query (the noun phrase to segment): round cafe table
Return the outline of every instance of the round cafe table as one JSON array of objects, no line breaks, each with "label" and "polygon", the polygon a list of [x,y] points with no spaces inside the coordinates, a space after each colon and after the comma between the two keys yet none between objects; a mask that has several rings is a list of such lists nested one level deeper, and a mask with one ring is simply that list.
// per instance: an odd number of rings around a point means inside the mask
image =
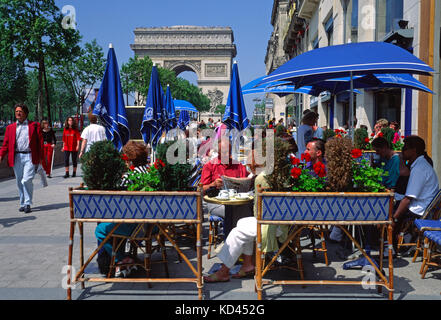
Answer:
[{"label": "round cafe table", "polygon": [[225,206],[225,216],[223,224],[224,235],[224,239],[226,239],[231,230],[235,227],[235,219],[241,212],[237,210],[240,209],[239,206],[247,205],[251,205],[250,212],[253,212],[252,208],[252,204],[254,200],[254,196],[249,196],[249,198],[239,198],[219,199],[216,197],[208,197],[206,194],[203,199],[203,200],[209,203],[223,205]]}]

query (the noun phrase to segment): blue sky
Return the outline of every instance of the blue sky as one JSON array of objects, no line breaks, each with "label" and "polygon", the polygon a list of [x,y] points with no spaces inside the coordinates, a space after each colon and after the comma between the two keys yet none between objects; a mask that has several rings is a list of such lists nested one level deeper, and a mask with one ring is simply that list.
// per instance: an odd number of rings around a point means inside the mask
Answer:
[{"label": "blue sky", "polygon": [[[267,0],[165,0],[158,1],[143,0],[91,0],[55,0],[56,4],[61,10],[66,4],[75,7],[77,27],[83,37],[83,43],[95,38],[107,55],[108,44],[112,42],[118,59],[119,67],[134,55],[129,45],[134,42],[134,29],[138,27],[154,27],[180,25],[211,26],[228,26],[232,28],[237,49],[237,55],[235,59],[238,63],[241,85],[265,74],[265,67],[264,60],[268,41],[271,35],[272,29],[270,21],[273,1]],[[252,96],[244,96],[246,102],[249,118],[253,109]],[[194,83],[196,75],[187,73],[182,76]]]}]

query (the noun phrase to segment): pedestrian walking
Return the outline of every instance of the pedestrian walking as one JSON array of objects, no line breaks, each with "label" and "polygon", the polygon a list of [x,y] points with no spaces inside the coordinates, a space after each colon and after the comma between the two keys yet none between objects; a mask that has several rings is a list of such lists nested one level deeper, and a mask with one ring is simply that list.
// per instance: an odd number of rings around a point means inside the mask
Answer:
[{"label": "pedestrian walking", "polygon": [[0,163],[7,153],[8,165],[13,168],[17,183],[20,199],[20,206],[19,211],[27,213],[31,212],[31,208],[33,195],[33,181],[38,165],[44,161],[43,138],[40,123],[27,120],[29,111],[26,105],[22,104],[17,104],[14,109],[16,120],[17,121],[7,126],[2,147],[0,150]]},{"label": "pedestrian walking", "polygon": [[64,178],[69,178],[69,158],[72,157],[73,170],[72,177],[76,177],[77,163],[77,157],[81,138],[76,121],[73,117],[68,117],[65,122],[65,127],[63,131],[63,138],[62,136],[63,144],[62,151],[64,152],[65,168],[65,173]]},{"label": "pedestrian walking", "polygon": [[49,126],[49,122],[47,120],[43,120],[41,124],[44,148],[44,157],[45,161],[43,163],[43,167],[45,171],[48,178],[51,178],[51,174],[53,161],[54,149],[56,145],[56,138],[54,130]]},{"label": "pedestrian walking", "polygon": [[85,128],[81,134],[82,141],[81,148],[79,155],[80,160],[84,153],[89,151],[90,147],[94,142],[106,140],[106,136],[105,129],[103,126],[97,124],[97,117],[90,112],[89,111],[88,117],[90,125]]}]

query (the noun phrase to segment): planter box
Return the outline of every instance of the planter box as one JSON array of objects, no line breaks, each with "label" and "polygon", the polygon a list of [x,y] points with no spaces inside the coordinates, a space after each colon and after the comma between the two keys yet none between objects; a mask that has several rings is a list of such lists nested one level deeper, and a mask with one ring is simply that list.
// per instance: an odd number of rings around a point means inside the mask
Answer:
[{"label": "planter box", "polygon": [[124,219],[185,220],[198,220],[198,200],[201,196],[201,192],[156,192],[124,191],[108,191],[88,190],[74,189],[69,193],[72,198],[73,210],[73,214],[72,218],[79,219]]},{"label": "planter box", "polygon": [[[87,190],[79,188],[75,189],[69,188],[70,210],[70,233],[68,266],[72,269],[73,243],[76,223],[80,229],[80,263],[81,267],[73,279],[74,283],[81,282],[83,287],[85,281],[96,282],[168,282],[172,283],[187,282],[195,284],[198,292],[198,298],[202,299],[203,282],[202,277],[202,224],[203,220],[202,207],[202,191],[188,192],[171,191],[166,192],[116,191]],[[148,272],[146,278],[94,278],[86,277],[84,273],[85,269],[102,247],[110,238],[119,223],[142,223],[157,224],[161,234],[171,243],[192,273],[194,277],[178,278],[150,278],[150,252],[145,254],[144,265]],[[189,260],[165,229],[166,224],[196,224],[196,266]],[[115,223],[115,227],[100,244],[84,264],[84,253],[83,224],[88,222],[110,222]],[[71,300],[71,279],[67,276],[67,297]]]},{"label": "planter box", "polygon": [[382,221],[389,220],[389,213],[392,207],[392,203],[393,193],[321,193],[290,192],[265,192],[260,194],[262,203],[261,220],[286,221]]}]

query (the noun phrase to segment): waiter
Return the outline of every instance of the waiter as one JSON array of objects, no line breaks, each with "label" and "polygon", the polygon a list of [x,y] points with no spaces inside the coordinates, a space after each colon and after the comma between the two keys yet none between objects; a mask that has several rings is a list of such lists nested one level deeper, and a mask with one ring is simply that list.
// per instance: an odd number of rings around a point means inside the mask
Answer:
[{"label": "waiter", "polygon": [[13,168],[16,177],[20,198],[20,206],[19,211],[27,213],[31,212],[32,199],[33,193],[33,179],[35,175],[37,166],[42,163],[44,158],[43,145],[43,140],[41,127],[38,122],[29,121],[27,118],[29,111],[26,105],[22,104],[17,104],[14,109],[15,115],[17,121],[7,126],[5,133],[3,145],[0,151],[0,163],[7,153],[8,165]]}]

